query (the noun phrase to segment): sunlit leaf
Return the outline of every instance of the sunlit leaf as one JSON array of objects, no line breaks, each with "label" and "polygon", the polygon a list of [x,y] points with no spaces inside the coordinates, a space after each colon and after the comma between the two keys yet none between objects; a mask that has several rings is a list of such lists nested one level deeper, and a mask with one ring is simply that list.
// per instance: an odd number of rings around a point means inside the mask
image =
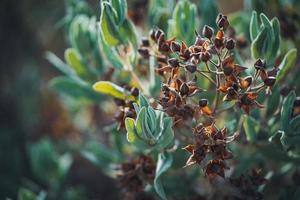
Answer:
[{"label": "sunlit leaf", "polygon": [[111,96],[115,98],[122,99],[135,100],[135,97],[133,96],[127,91],[123,88],[111,82],[107,81],[99,81],[93,85],[93,89],[98,92],[103,94]]}]

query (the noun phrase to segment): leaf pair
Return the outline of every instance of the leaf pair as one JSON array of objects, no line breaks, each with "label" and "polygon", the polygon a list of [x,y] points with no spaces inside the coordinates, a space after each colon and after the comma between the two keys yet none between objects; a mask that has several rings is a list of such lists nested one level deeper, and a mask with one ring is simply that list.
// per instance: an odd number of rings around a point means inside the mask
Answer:
[{"label": "leaf pair", "polygon": [[251,50],[252,56],[254,59],[263,58],[267,60],[270,66],[274,64],[276,58],[279,53],[280,47],[280,25],[279,21],[276,17],[271,20],[271,21],[267,18],[265,14],[261,13],[260,18],[261,24],[259,24],[257,15],[256,11],[253,11],[250,23],[250,38],[252,42],[251,45]]},{"label": "leaf pair", "polygon": [[148,102],[144,96],[140,93],[139,100],[139,105],[134,104],[137,115],[136,120],[129,118],[125,118],[125,125],[127,132],[127,140],[131,143],[135,145],[139,150],[143,151],[146,149],[150,149],[160,151],[164,149],[170,145],[173,141],[174,135],[172,128],[172,122],[171,118],[166,116],[164,112],[155,110],[150,106],[149,106]]}]

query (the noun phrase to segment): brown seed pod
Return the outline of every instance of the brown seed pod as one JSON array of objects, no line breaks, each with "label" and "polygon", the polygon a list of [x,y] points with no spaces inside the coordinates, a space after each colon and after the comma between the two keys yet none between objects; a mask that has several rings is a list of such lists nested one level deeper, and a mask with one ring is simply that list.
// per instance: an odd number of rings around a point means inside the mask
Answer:
[{"label": "brown seed pod", "polygon": [[241,89],[245,89],[249,87],[252,83],[253,79],[252,76],[248,76],[242,79],[239,79],[239,85]]},{"label": "brown seed pod", "polygon": [[209,39],[211,39],[211,38],[213,34],[213,29],[209,26],[205,25],[203,28],[202,35],[203,33],[203,36]]},{"label": "brown seed pod", "polygon": [[275,84],[276,80],[276,78],[274,77],[267,77],[264,81],[265,85],[268,86],[273,86]]},{"label": "brown seed pod", "polygon": [[167,59],[169,60],[167,61],[170,66],[174,68],[179,67],[179,60],[175,58],[169,58],[171,59]]},{"label": "brown seed pod", "polygon": [[221,29],[226,30],[229,25],[229,23],[227,18],[228,17],[222,14],[219,14],[216,20],[216,22],[219,28],[223,28]]},{"label": "brown seed pod", "polygon": [[197,70],[197,66],[193,64],[189,64],[185,66],[185,69],[191,73],[193,73]]},{"label": "brown seed pod", "polygon": [[225,47],[229,50],[230,50],[234,49],[235,45],[235,41],[234,40],[230,38],[230,39],[227,40],[226,43]]},{"label": "brown seed pod", "polygon": [[172,40],[171,45],[170,47],[172,52],[179,52],[180,50],[180,44],[174,41],[173,42]]},{"label": "brown seed pod", "polygon": [[130,91],[133,96],[137,97],[139,94],[139,89],[135,87],[131,88],[131,91]]},{"label": "brown seed pod", "polygon": [[257,70],[261,69],[265,69],[266,65],[266,64],[265,60],[259,58],[259,60],[258,58],[254,64],[254,66]]},{"label": "brown seed pod", "polygon": [[187,96],[189,93],[189,88],[187,84],[185,83],[183,83],[180,87],[180,95],[183,96]]},{"label": "brown seed pod", "polygon": [[200,99],[199,101],[199,105],[200,107],[204,107],[208,105],[208,100],[206,99]]}]

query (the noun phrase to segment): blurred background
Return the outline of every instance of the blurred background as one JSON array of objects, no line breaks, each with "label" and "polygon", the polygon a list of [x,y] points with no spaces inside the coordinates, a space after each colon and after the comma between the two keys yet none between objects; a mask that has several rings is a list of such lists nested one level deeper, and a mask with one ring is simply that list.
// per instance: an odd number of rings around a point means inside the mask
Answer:
[{"label": "blurred background", "polygon": [[[118,199],[118,191],[116,182],[104,174],[99,166],[82,154],[83,150],[88,149],[96,154],[98,150],[94,142],[107,140],[106,130],[100,128],[96,129],[95,126],[104,127],[103,124],[108,123],[92,104],[85,104],[84,109],[76,110],[76,103],[71,99],[63,98],[48,85],[48,81],[60,73],[47,60],[45,56],[46,51],[54,52],[58,57],[63,58],[65,49],[70,46],[64,20],[70,11],[70,1],[53,0],[49,1],[37,0],[1,0],[0,5],[0,64],[1,68],[0,81],[1,96],[0,101],[0,199],[10,198],[17,199],[22,195],[28,196],[37,195],[42,199],[46,194],[48,199]],[[299,11],[291,16],[285,14],[286,10],[280,8],[272,1],[261,1],[221,0],[216,2],[220,12],[227,14],[252,8],[267,12],[269,16],[278,16],[287,31],[285,37],[290,38],[296,47],[299,42],[297,35],[299,27]],[[136,25],[142,27],[147,17],[147,13],[150,0],[128,0],[129,15],[134,21]],[[89,11],[99,19],[100,9],[98,0],[85,1],[88,5]],[[95,130],[92,134],[84,131],[88,126]],[[84,142],[87,138],[91,141],[88,145]],[[194,0],[196,4],[201,1]],[[69,106],[63,103],[67,101]],[[76,113],[75,117],[72,113]]]}]

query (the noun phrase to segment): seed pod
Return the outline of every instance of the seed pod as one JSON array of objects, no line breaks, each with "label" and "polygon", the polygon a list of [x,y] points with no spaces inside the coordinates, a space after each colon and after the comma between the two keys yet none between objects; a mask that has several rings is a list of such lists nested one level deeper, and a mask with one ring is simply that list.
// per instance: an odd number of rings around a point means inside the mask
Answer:
[{"label": "seed pod", "polygon": [[206,62],[210,60],[211,56],[211,54],[207,51],[205,52],[200,53],[200,57],[199,55],[201,61]]},{"label": "seed pod", "polygon": [[180,44],[174,41],[172,41],[171,44],[171,48],[172,52],[179,52],[181,47],[180,48]]},{"label": "seed pod", "polygon": [[176,68],[174,67],[179,67],[179,60],[175,58],[170,58],[169,60],[168,58],[168,63],[170,66]]},{"label": "seed pod", "polygon": [[139,95],[139,89],[134,87],[130,89],[132,90],[130,91],[133,96],[136,97]]},{"label": "seed pod", "polygon": [[229,50],[230,50],[234,49],[235,45],[235,41],[231,38],[226,41],[226,46],[225,47]]},{"label": "seed pod", "polygon": [[229,25],[229,23],[227,18],[228,17],[222,14],[219,14],[216,21],[219,28],[223,28],[223,30],[226,30]]},{"label": "seed pod", "polygon": [[217,49],[221,49],[219,48],[223,47],[223,43],[224,45],[223,40],[224,39],[220,39],[216,38],[214,42],[215,44],[215,46]]},{"label": "seed pod", "polygon": [[194,45],[198,46],[202,46],[205,41],[205,39],[204,39],[199,36],[197,36],[195,41]]},{"label": "seed pod", "polygon": [[227,90],[227,94],[231,96],[235,96],[237,94],[234,88],[233,87],[229,87]]},{"label": "seed pod", "polygon": [[200,107],[204,107],[208,105],[208,100],[206,99],[200,99],[199,101],[199,105]]},{"label": "seed pod", "polygon": [[197,69],[197,66],[193,64],[189,64],[185,66],[186,70],[190,72],[190,73],[194,73]]},{"label": "seed pod", "polygon": [[149,55],[149,50],[146,48],[140,48],[139,47],[138,52],[143,58],[148,58],[150,54]]},{"label": "seed pod", "polygon": [[155,40],[156,42],[159,38],[162,33],[163,35],[163,31],[159,29],[157,31],[156,29],[155,36]]},{"label": "seed pod", "polygon": [[189,91],[189,88],[187,84],[185,83],[183,83],[180,88],[180,92],[181,96],[185,96],[188,95]]},{"label": "seed pod", "polygon": [[247,106],[252,104],[252,103],[251,99],[246,95],[248,94],[244,94],[241,98],[240,100],[242,104]]},{"label": "seed pod", "polygon": [[156,32],[154,29],[151,29],[149,33],[151,39],[155,41],[156,41],[156,36],[155,38]]},{"label": "seed pod", "polygon": [[269,86],[273,86],[275,84],[276,80],[276,78],[271,76],[272,77],[267,77],[264,81],[265,85]]},{"label": "seed pod", "polygon": [[256,59],[258,60],[254,63],[254,67],[258,70],[259,69],[264,69],[266,67],[266,63],[265,60],[258,58],[260,59]]},{"label": "seed pod", "polygon": [[230,76],[232,74],[233,70],[234,69],[230,66],[226,65],[224,66],[223,67],[223,71],[226,76]]},{"label": "seed pod", "polygon": [[162,52],[169,52],[170,50],[170,48],[168,44],[167,43],[163,43],[161,46],[160,44],[158,50]]},{"label": "seed pod", "polygon": [[142,46],[145,47],[149,47],[150,44],[148,39],[146,38],[142,38]]},{"label": "seed pod", "polygon": [[125,114],[124,118],[128,117],[131,118],[135,118],[135,113],[133,111],[129,110],[125,112]]},{"label": "seed pod", "polygon": [[203,36],[204,36],[209,39],[212,37],[213,33],[213,29],[209,26],[205,25],[202,32]]},{"label": "seed pod", "polygon": [[248,76],[243,79],[240,79],[239,81],[239,85],[241,89],[245,89],[249,87],[252,83],[253,78],[251,77],[253,76]]}]

